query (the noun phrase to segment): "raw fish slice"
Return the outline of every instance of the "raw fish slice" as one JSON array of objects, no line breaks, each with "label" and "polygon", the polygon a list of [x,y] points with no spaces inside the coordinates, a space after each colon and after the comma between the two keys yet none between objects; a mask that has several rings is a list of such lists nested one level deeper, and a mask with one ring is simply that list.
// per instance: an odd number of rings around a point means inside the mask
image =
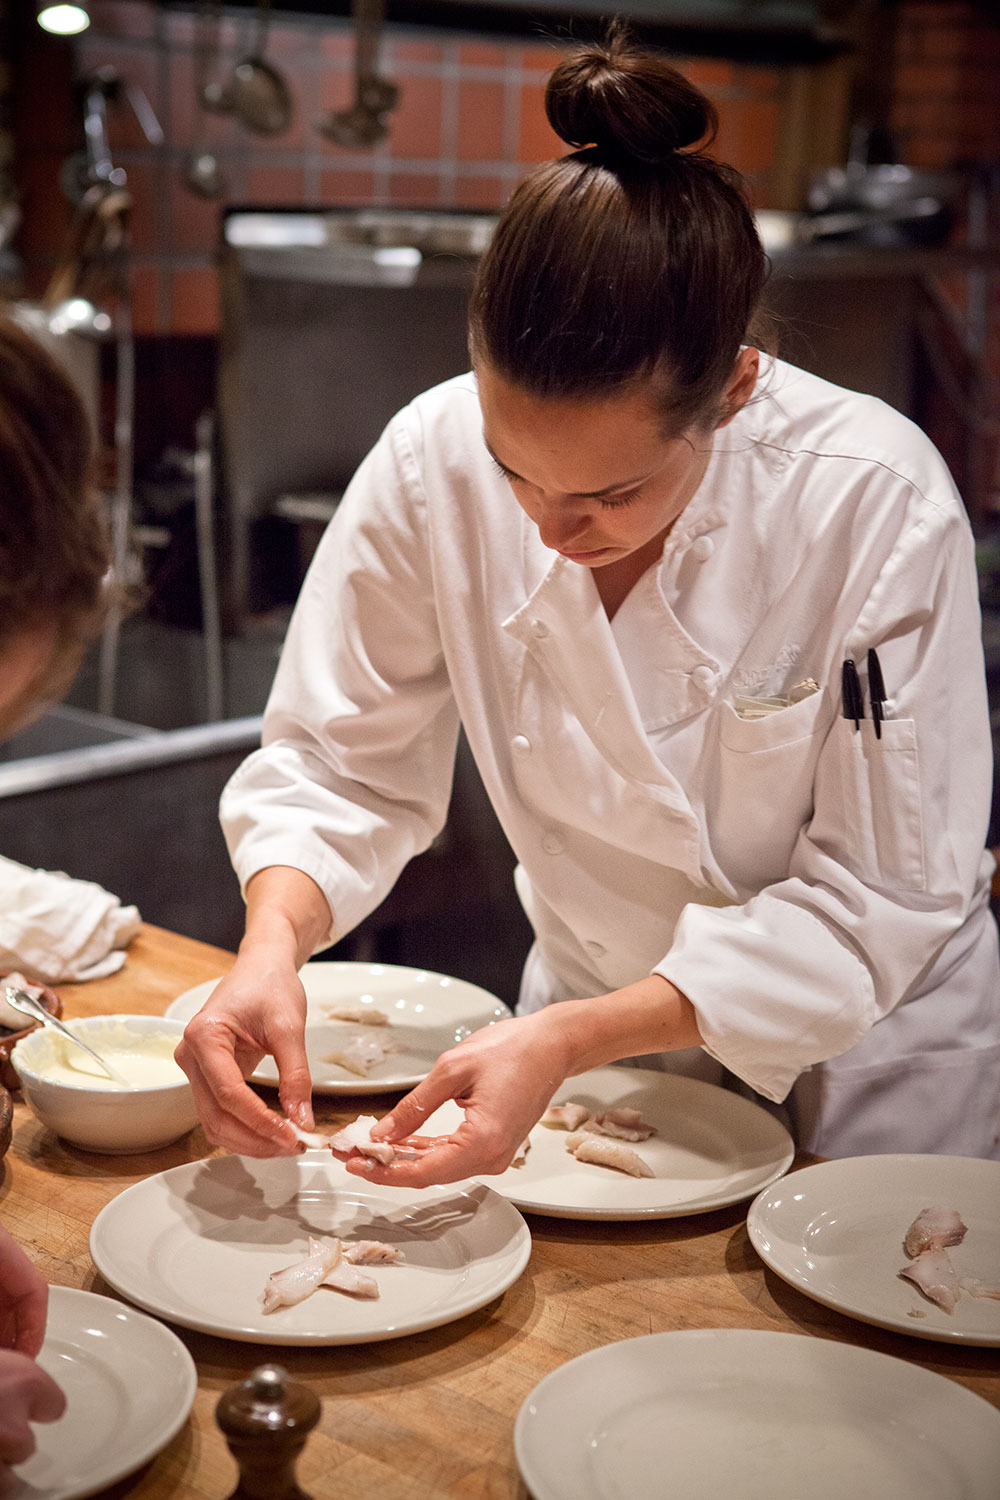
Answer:
[{"label": "raw fish slice", "polygon": [[391,1163],[396,1155],[393,1146],[387,1142],[376,1142],[371,1140],[370,1130],[377,1122],[376,1117],[362,1115],[330,1137],[329,1142],[332,1150],[339,1154],[350,1154],[353,1150],[374,1159],[385,1165]]},{"label": "raw fish slice", "polygon": [[404,1260],[403,1252],[397,1248],[377,1240],[361,1240],[352,1242],[344,1242],[342,1246],[344,1260],[353,1266],[377,1264],[397,1264]]},{"label": "raw fish slice", "polygon": [[339,1066],[356,1076],[367,1077],[375,1066],[381,1063],[388,1053],[400,1050],[395,1043],[386,1042],[374,1037],[361,1036],[352,1040],[345,1048],[336,1050],[326,1055],[322,1060]]},{"label": "raw fish slice", "polygon": [[321,1285],[362,1298],[377,1299],[380,1295],[377,1281],[373,1277],[366,1275],[343,1258],[322,1281]]},{"label": "raw fish slice", "polygon": [[541,1118],[541,1123],[546,1126],[574,1131],[578,1130],[589,1115],[588,1109],[579,1103],[569,1102],[549,1106]]},{"label": "raw fish slice", "polygon": [[331,1137],[315,1132],[308,1132],[300,1128],[291,1120],[285,1121],[290,1125],[297,1139],[308,1148],[314,1148],[325,1149],[331,1146]]},{"label": "raw fish slice", "polygon": [[975,1297],[996,1300],[1000,1301],[1000,1287],[986,1283],[975,1277],[961,1277],[958,1284],[960,1288]]},{"label": "raw fish slice", "polygon": [[525,1165],[527,1156],[531,1146],[530,1138],[526,1138],[522,1143],[511,1162],[511,1167],[518,1168]]},{"label": "raw fish slice", "polygon": [[586,1129],[594,1133],[633,1142],[645,1140],[656,1133],[656,1128],[643,1121],[639,1111],[631,1108],[622,1108],[598,1113],[586,1124]]},{"label": "raw fish slice", "polygon": [[911,1281],[923,1295],[940,1307],[948,1314],[952,1313],[959,1299],[960,1291],[954,1268],[945,1249],[929,1249],[922,1252],[898,1272],[900,1276]]},{"label": "raw fish slice", "polygon": [[340,1239],[318,1240],[310,1238],[308,1256],[270,1275],[263,1293],[262,1306],[264,1313],[270,1313],[282,1306],[292,1306],[310,1296],[332,1271],[343,1256]]},{"label": "raw fish slice", "polygon": [[592,1134],[588,1130],[569,1134],[566,1139],[566,1148],[577,1160],[616,1169],[638,1178],[650,1178],[655,1175],[646,1162],[633,1150],[617,1141]]},{"label": "raw fish slice", "polygon": [[333,1020],[382,1027],[389,1026],[390,1018],[385,1012],[373,1007],[359,1004],[354,1006],[348,1005],[324,1007],[327,1018]]},{"label": "raw fish slice", "polygon": [[927,1250],[940,1250],[962,1243],[968,1229],[956,1211],[937,1207],[923,1208],[907,1230],[904,1241],[904,1252],[911,1260]]}]

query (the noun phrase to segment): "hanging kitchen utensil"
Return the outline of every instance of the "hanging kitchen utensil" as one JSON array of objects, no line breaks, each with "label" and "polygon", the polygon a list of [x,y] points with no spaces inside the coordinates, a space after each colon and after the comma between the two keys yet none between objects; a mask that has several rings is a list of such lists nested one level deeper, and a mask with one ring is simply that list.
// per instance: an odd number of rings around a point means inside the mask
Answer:
[{"label": "hanging kitchen utensil", "polygon": [[237,63],[222,96],[231,111],[247,129],[262,135],[279,135],[289,127],[293,112],[292,97],[287,83],[278,71],[265,57],[271,10],[270,0],[257,0],[256,15],[256,36],[248,54]]},{"label": "hanging kitchen utensil", "polygon": [[232,114],[233,103],[229,85],[213,76],[219,60],[220,0],[201,0],[198,17],[198,47],[199,55],[197,84],[199,106],[213,113]]},{"label": "hanging kitchen utensil", "polygon": [[195,143],[184,164],[183,179],[190,190],[200,197],[212,200],[221,198],[226,192],[226,178],[206,140],[206,100],[211,62],[215,57],[217,34],[217,16],[204,3],[199,10],[196,23],[195,52]]},{"label": "hanging kitchen utensil", "polygon": [[317,123],[317,129],[322,135],[345,147],[370,146],[384,138],[388,130],[385,117],[396,107],[399,95],[396,85],[381,76],[378,70],[378,55],[384,16],[384,0],[352,0],[352,14],[355,26],[355,99],[349,109],[331,112]]}]

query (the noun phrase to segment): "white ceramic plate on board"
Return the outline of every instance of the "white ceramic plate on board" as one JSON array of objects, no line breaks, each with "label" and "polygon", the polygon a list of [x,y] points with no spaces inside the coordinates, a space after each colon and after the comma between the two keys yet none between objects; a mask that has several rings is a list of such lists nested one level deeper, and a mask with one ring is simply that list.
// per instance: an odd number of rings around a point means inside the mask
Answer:
[{"label": "white ceramic plate on board", "polygon": [[907,1262],[902,1246],[907,1229],[923,1207],[938,1206],[958,1211],[968,1230],[963,1242],[947,1251],[958,1275],[1000,1286],[1000,1162],[961,1157],[897,1154],[838,1159],[804,1168],[762,1192],[748,1211],[748,1230],[752,1244],[764,1262],[784,1280],[818,1302],[865,1322],[922,1338],[962,1344],[1000,1346],[1000,1302],[963,1292],[953,1313],[947,1314],[897,1273]]},{"label": "white ceramic plate on board", "polygon": [[887,1500],[995,1500],[1000,1469],[1000,1413],[987,1402],[946,1377],[878,1352],[810,1336],[760,1331],[707,1329],[660,1333],[607,1345],[567,1362],[537,1385],[519,1410],[514,1433],[516,1460],[533,1500],[722,1500],[838,1500],[861,1496]]},{"label": "white ceramic plate on board", "polygon": [[[238,1156],[222,1156],[170,1169],[126,1188],[96,1216],[90,1237],[91,1258],[106,1280],[133,1303],[183,1326],[239,1340],[278,1345],[334,1345],[385,1340],[445,1324],[484,1306],[511,1286],[526,1266],[532,1244],[526,1224],[514,1207],[482,1184],[470,1182],[418,1191],[359,1184],[328,1151],[313,1150],[294,1157],[260,1161]],[[365,1268],[379,1282],[379,1299],[363,1300],[323,1288],[297,1305],[263,1314],[260,1301],[269,1276],[307,1254],[309,1236],[385,1240],[403,1251],[404,1262]]]},{"label": "white ceramic plate on board", "polygon": [[[332,1094],[361,1094],[410,1089],[424,1078],[440,1054],[477,1029],[511,1015],[510,1009],[488,991],[461,979],[424,970],[386,964],[339,962],[310,962],[300,971],[307,998],[306,1046],[315,1091]],[[358,1076],[341,1065],[324,1060],[356,1039],[366,1037],[399,1049],[390,1052],[364,1076]],[[185,1022],[194,1017],[220,981],[212,979],[185,992],[172,1002],[165,1014]],[[369,1026],[329,1019],[328,1009],[345,1005],[371,1006],[391,1017],[388,1026]],[[253,1075],[254,1081],[276,1086],[279,1078],[273,1058],[265,1057]]]},{"label": "white ceramic plate on board", "polygon": [[[767,1111],[731,1092],[700,1081],[647,1069],[609,1066],[568,1079],[556,1093],[556,1102],[580,1102],[593,1112],[614,1107],[638,1108],[644,1121],[657,1127],[655,1136],[630,1146],[654,1171],[653,1178],[635,1178],[617,1170],[578,1161],[566,1150],[566,1131],[536,1124],[524,1165],[481,1180],[523,1210],[567,1218],[615,1220],[676,1217],[705,1211],[748,1199],[789,1169],[795,1146],[785,1128]],[[457,1106],[449,1104],[436,1111],[420,1132],[429,1135],[451,1133],[462,1118]]]},{"label": "white ceramic plate on board", "polygon": [[197,1372],[190,1354],[178,1337],[162,1324],[110,1298],[84,1291],[54,1286],[50,1288],[47,1331],[38,1362],[62,1388],[68,1401],[65,1413],[54,1423],[33,1426],[37,1449],[29,1460],[16,1468],[17,1480],[5,1500],[75,1500],[106,1488],[151,1459],[177,1434],[189,1415],[197,1388]]}]

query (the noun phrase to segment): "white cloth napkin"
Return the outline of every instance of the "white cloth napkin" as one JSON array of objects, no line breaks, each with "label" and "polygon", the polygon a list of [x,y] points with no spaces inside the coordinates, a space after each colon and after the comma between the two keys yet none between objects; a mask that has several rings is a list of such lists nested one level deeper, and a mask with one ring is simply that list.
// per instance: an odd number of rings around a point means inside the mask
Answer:
[{"label": "white cloth napkin", "polygon": [[126,960],[123,950],[138,933],[142,920],[135,905],[123,906],[119,899],[95,883],[70,877],[64,873],[33,869],[0,856],[0,969],[22,969],[45,984],[107,977],[121,968]]}]

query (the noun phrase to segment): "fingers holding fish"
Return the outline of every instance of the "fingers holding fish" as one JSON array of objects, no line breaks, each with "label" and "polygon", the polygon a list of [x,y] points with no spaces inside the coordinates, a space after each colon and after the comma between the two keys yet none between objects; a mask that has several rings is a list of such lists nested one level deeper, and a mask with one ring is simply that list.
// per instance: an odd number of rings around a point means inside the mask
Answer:
[{"label": "fingers holding fish", "polygon": [[312,1127],[311,1088],[304,1043],[306,999],[299,977],[290,963],[269,965],[239,960],[188,1025],[174,1056],[190,1079],[199,1115],[209,1141],[242,1154],[257,1157],[294,1154],[299,1149],[287,1122],[271,1111],[245,1081],[265,1055],[272,1054],[278,1066],[281,1102],[287,1115],[303,1128]]}]

